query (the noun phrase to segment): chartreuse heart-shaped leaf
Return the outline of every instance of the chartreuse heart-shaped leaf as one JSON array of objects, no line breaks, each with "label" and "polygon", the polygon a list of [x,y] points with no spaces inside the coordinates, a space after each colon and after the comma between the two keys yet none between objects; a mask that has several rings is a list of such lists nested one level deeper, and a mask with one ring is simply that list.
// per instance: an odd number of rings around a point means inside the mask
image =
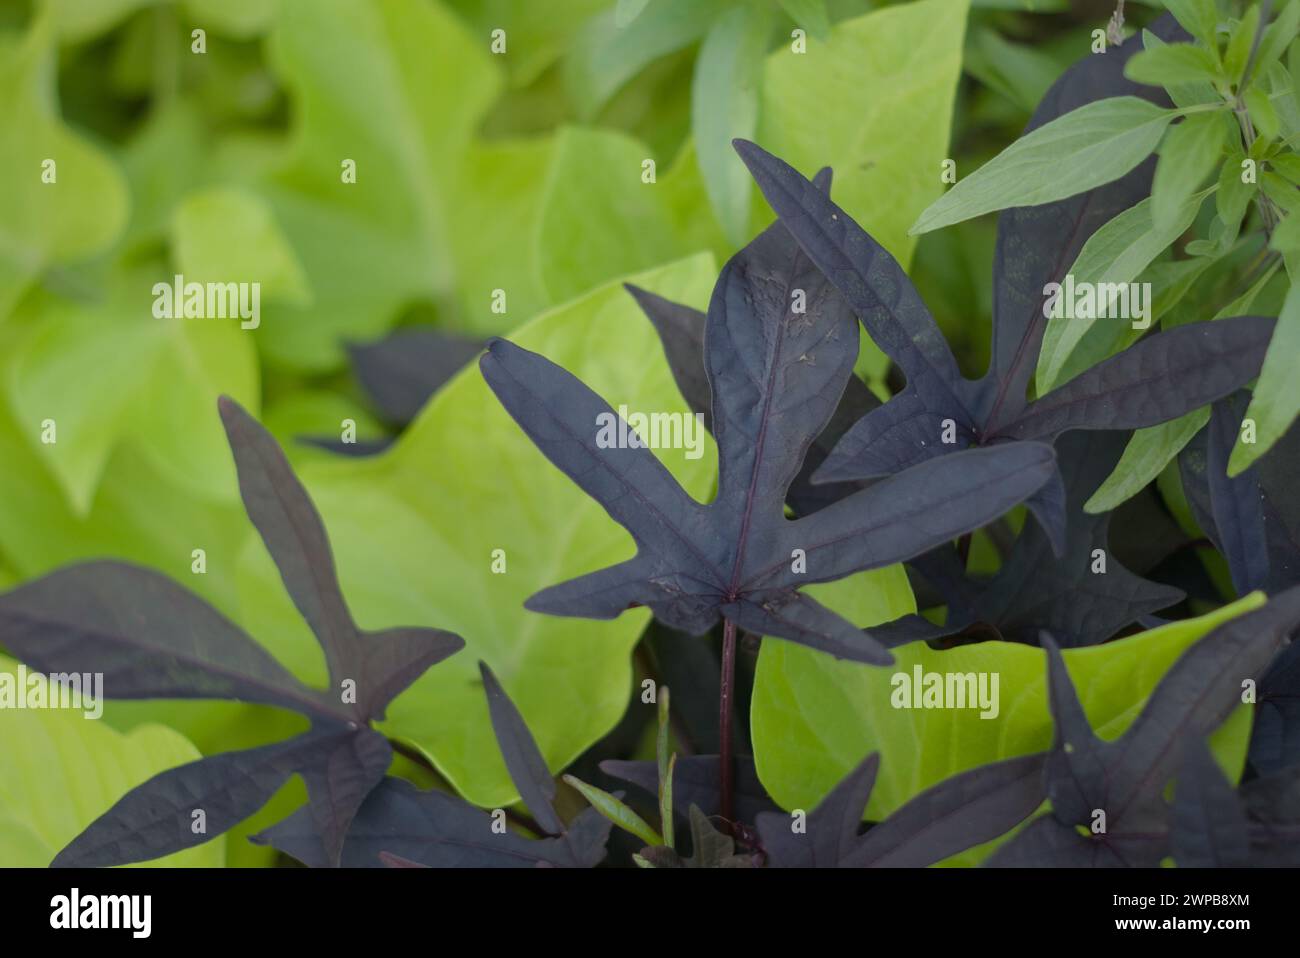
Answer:
[{"label": "chartreuse heart-shaped leaf", "polygon": [[[0,752],[0,860],[8,867],[43,868],[100,813],[135,786],[166,769],[197,759],[200,753],[176,731],[157,725],[143,725],[125,735],[75,709],[29,708],[0,708],[0,734],[6,745]],[[145,864],[152,866],[221,867],[225,862],[225,843],[218,839]],[[0,672],[6,683],[24,678],[48,688],[44,678],[35,678],[36,673],[21,672],[15,661],[0,655]]]},{"label": "chartreuse heart-shaped leaf", "polygon": [[154,283],[172,284],[171,273],[160,264],[114,274],[102,302],[88,305],[46,294],[29,297],[16,316],[38,320],[23,324],[11,343],[5,386],[14,414],[29,443],[57,479],[76,515],[88,513],[111,454],[127,440],[168,478],[206,500],[230,500],[232,472],[219,424],[211,412],[217,396],[223,392],[255,405],[260,386],[251,330],[241,329],[240,318],[160,318],[154,315]]},{"label": "chartreuse heart-shaped leaf", "polygon": [[[451,292],[453,239],[448,209],[461,159],[475,127],[502,82],[486,45],[442,5],[409,0],[378,4],[358,4],[334,0],[282,0],[270,38],[270,59],[277,74],[290,92],[297,130],[288,156],[263,187],[277,221],[301,261],[315,299],[312,306],[278,308],[258,332],[259,345],[275,361],[298,368],[318,369],[342,363],[341,337],[372,339],[397,319],[400,309],[413,300],[438,298]],[[355,165],[355,182],[350,181],[348,160]]]},{"label": "chartreuse heart-shaped leaf", "polygon": [[0,197],[0,318],[5,317],[30,283],[49,267],[84,259],[109,246],[126,224],[128,206],[127,187],[119,169],[95,146],[62,124],[52,90],[55,74],[52,22],[48,16],[40,16],[24,37],[6,36],[0,43],[0,98],[6,105],[0,120],[0,177],[7,184]]},{"label": "chartreuse heart-shaped leaf", "polygon": [[[906,267],[916,243],[907,231],[920,210],[941,193],[940,164],[947,157],[954,93],[961,71],[967,0],[924,0],[880,10],[836,24],[827,43],[810,46],[808,54],[796,54],[788,41],[770,55],[764,75],[757,142],[810,175],[823,165],[834,168],[836,200]],[[772,216],[764,204],[755,202],[757,222],[766,223]]]},{"label": "chartreuse heart-shaped leaf", "polygon": [[[601,508],[545,459],[492,397],[477,368],[472,367],[445,385],[391,450],[372,458],[305,465],[302,477],[325,520],[352,612],[367,628],[436,622],[464,637],[470,650],[427,674],[391,705],[382,730],[421,749],[466,799],[495,808],[518,797],[495,742],[475,660],[486,660],[526,720],[551,770],[562,768],[614,726],[626,707],[631,679],[629,653],[649,619],[646,610],[634,610],[609,623],[556,618],[525,611],[523,601],[544,586],[630,558],[634,544]],[[520,328],[513,341],[551,357],[617,404],[644,411],[686,412],[652,328],[622,284],[613,282]],[[304,677],[324,678],[319,652],[281,593],[260,548],[250,548],[240,573],[244,619],[284,663]],[[711,256],[701,255],[633,277],[637,284],[667,297],[703,307],[716,274]],[[707,499],[717,465],[708,439],[695,459],[687,449],[655,450],[676,478],[696,499]]]},{"label": "chartreuse heart-shaped leaf", "polygon": [[[1052,724],[1046,700],[1044,650],[1016,644],[985,642],[936,652],[920,642],[895,649],[895,665],[882,668],[839,661],[784,642],[764,642],[757,668],[751,715],[751,730],[759,778],[782,808],[811,808],[871,750],[881,753],[880,775],[865,814],[869,820],[883,819],[921,791],[956,773],[993,761],[1045,750],[1052,742]],[[1064,651],[1064,658],[1093,728],[1104,738],[1114,738],[1132,722],[1154,685],[1183,650],[1219,624],[1265,603],[1263,594],[1255,593],[1211,613],[1099,646]],[[900,673],[910,681],[918,667],[925,673],[985,673],[998,676],[998,712],[995,718],[981,719],[979,708],[893,708],[894,676]],[[1221,761],[1232,770],[1242,768],[1250,727],[1250,713],[1242,708],[1211,739]]]}]

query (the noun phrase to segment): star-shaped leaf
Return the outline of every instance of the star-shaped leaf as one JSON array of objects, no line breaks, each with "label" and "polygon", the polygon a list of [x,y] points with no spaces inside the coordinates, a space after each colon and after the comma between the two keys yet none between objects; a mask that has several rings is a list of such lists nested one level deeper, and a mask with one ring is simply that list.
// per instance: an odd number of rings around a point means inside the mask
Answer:
[{"label": "star-shaped leaf", "polygon": [[[711,390],[711,422],[720,457],[717,499],[707,506],[692,500],[607,403],[554,363],[503,340],[493,342],[479,364],[488,385],[541,451],[633,535],[639,553],[627,562],[542,591],[527,602],[534,612],[611,619],[630,606],[648,605],[666,625],[699,635],[724,616],[748,631],[799,642],[841,657],[875,663],[889,662],[889,653],[858,628],[797,591],[801,584],[834,580],[861,570],[894,564],[987,523],[1040,488],[1054,471],[1052,451],[1040,442],[972,451],[919,464],[917,470],[879,483],[792,522],[784,516],[784,499],[808,452],[838,405],[857,355],[856,323],[844,303],[780,225],[774,225],[727,263],[715,287],[705,328],[705,365]],[[614,427],[631,442],[609,443]]]},{"label": "star-shaped leaf", "polygon": [[[341,594],[325,529],[313,505],[272,436],[231,399],[222,398],[219,409],[235,460],[245,507],[280,572],[285,588],[320,643],[329,667],[330,690],[305,687],[236,626],[196,596],[155,572],[117,561],[91,562],[68,567],[0,596],[0,619],[7,646],[30,666],[46,672],[103,672],[105,693],[110,698],[223,698],[262,703],[299,712],[311,719],[311,729],[298,737],[253,749],[210,756],[157,775],[122,798],[58,854],[55,865],[98,866],[148,860],[202,843],[252,815],[296,772],[306,781],[310,801],[304,812],[328,863],[337,863],[348,826],[371,790],[383,779],[393,754],[387,740],[369,726],[383,717],[387,705],[428,668],[464,647],[459,636],[431,628],[398,628],[366,633],[355,624]],[[205,828],[191,828],[200,811]]]},{"label": "star-shaped leaf", "polygon": [[[1165,798],[1166,785],[1183,770],[1192,743],[1199,744],[1241,703],[1244,682],[1257,679],[1300,622],[1300,591],[1299,587],[1277,597],[1264,606],[1221,625],[1186,651],[1159,683],[1129,729],[1114,742],[1103,741],[1092,731],[1055,642],[1045,638],[1049,671],[1049,699],[1057,733],[1045,765],[1044,782],[1053,810],[1030,824],[999,850],[989,864],[1000,866],[1156,866],[1170,853],[1171,808]],[[1201,783],[1193,782],[1186,791],[1204,790]]]},{"label": "star-shaped leaf", "polygon": [[[388,776],[372,790],[350,825],[342,848],[341,863],[346,867],[380,867],[389,863],[409,867],[595,867],[604,857],[611,824],[593,808],[584,809],[567,826],[553,808],[556,788],[539,748],[519,712],[489,668],[480,661],[480,671],[497,740],[512,780],[545,837],[534,840],[502,827],[502,813],[489,814],[451,793],[419,790],[407,782]],[[312,868],[325,866],[331,861],[307,808],[253,838],[290,855]]]},{"label": "star-shaped leaf", "polygon": [[1044,755],[1040,753],[997,762],[955,775],[921,793],[886,819],[860,835],[863,814],[879,770],[879,753],[871,753],[828,793],[797,829],[790,815],[768,812],[759,816],[758,826],[769,864],[776,867],[925,867],[1008,832],[1043,804],[1042,775]]}]

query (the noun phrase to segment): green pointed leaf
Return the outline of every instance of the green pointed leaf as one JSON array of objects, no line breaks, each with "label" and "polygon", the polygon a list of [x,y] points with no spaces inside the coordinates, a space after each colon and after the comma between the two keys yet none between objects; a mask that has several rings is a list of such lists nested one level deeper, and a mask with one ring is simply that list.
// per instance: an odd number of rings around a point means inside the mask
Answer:
[{"label": "green pointed leaf", "polygon": [[1157,232],[1165,235],[1182,221],[1189,199],[1221,161],[1221,153],[1228,139],[1227,117],[1218,113],[1202,113],[1193,115],[1171,128],[1161,148],[1152,186],[1151,207],[1152,225]]},{"label": "green pointed leaf", "polygon": [[[1067,275],[1072,276],[1075,284],[1125,284],[1134,281],[1148,265],[1189,227],[1209,190],[1184,200],[1173,222],[1162,230],[1152,222],[1153,199],[1144,200],[1110,220],[1090,237]],[[1109,355],[1126,330],[1133,329],[1132,320],[1120,318],[1105,319],[1070,317],[1062,310],[1061,315],[1049,317],[1037,368],[1037,388],[1040,395],[1073,378]]]},{"label": "green pointed leaf", "polygon": [[1085,511],[1095,514],[1109,512],[1125,502],[1158,477],[1163,470],[1209,420],[1211,409],[1207,406],[1193,411],[1179,418],[1154,426],[1135,431],[1112,473],[1084,504]]},{"label": "green pointed leaf", "polygon": [[579,791],[592,807],[614,824],[642,840],[648,846],[655,847],[664,845],[664,839],[634,811],[611,794],[584,782],[571,775],[565,774],[562,779],[569,785]]},{"label": "green pointed leaf", "polygon": [[1213,81],[1217,74],[1218,66],[1213,56],[1206,48],[1188,43],[1169,43],[1146,49],[1134,55],[1125,66],[1125,76],[1136,82],[1156,86],[1166,86]]},{"label": "green pointed leaf", "polygon": [[1300,415],[1300,392],[1295,383],[1295,363],[1300,354],[1300,285],[1293,284],[1287,294],[1245,417],[1255,422],[1255,443],[1247,444],[1239,437],[1230,457],[1228,471],[1230,476],[1238,475],[1266,453]]},{"label": "green pointed leaf", "polygon": [[1224,67],[1226,75],[1235,84],[1241,83],[1259,23],[1260,10],[1258,5],[1249,5],[1245,11],[1241,20],[1235,23],[1224,54]]},{"label": "green pointed leaf", "polygon": [[1063,199],[1118,179],[1147,157],[1155,147],[1177,111],[1163,109],[1137,97],[1127,96],[1095,101],[1070,112],[1038,128],[1011,145],[971,175],[963,179],[924,212],[911,229],[912,234],[924,233],[1004,208],[1036,205]]}]

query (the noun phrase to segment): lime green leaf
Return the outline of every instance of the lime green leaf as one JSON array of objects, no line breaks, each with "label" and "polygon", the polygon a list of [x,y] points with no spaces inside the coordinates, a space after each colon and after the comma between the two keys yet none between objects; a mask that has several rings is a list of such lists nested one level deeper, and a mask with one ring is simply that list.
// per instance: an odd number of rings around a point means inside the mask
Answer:
[{"label": "lime green leaf", "polygon": [[1125,76],[1138,83],[1156,86],[1165,86],[1214,80],[1217,75],[1218,66],[1213,56],[1206,48],[1188,43],[1169,43],[1146,49],[1134,55],[1125,66]]},{"label": "lime green leaf", "polygon": [[200,27],[240,39],[247,39],[264,33],[270,26],[274,17],[277,0],[184,0],[185,9]]},{"label": "lime green leaf", "polygon": [[1163,470],[1209,420],[1210,410],[1208,406],[1193,411],[1179,418],[1154,426],[1135,431],[1112,473],[1084,504],[1085,511],[1097,514],[1111,511],[1136,494],[1150,482],[1155,480]]},{"label": "lime green leaf", "polygon": [[[757,142],[810,176],[823,166],[833,165],[835,200],[904,265],[910,261],[915,242],[906,230],[925,203],[941,193],[941,163],[948,155],[953,99],[960,72],[967,3],[963,0],[926,0],[887,8],[835,25],[830,42],[808,54],[793,53],[788,42],[768,57]],[[767,223],[772,216],[764,206],[759,222]]]},{"label": "lime green leaf", "polygon": [[54,87],[56,73],[49,18],[41,18],[21,40],[0,37],[0,100],[6,105],[0,119],[0,179],[6,186],[0,193],[0,319],[7,315],[29,284],[51,266],[72,263],[102,251],[116,240],[126,224],[128,208],[127,184],[116,166],[97,148],[67,127],[59,117]]},{"label": "lime green leaf", "polygon": [[[1131,282],[1190,225],[1209,190],[1185,199],[1173,223],[1160,230],[1151,221],[1152,199],[1146,199],[1110,220],[1089,238],[1067,275],[1079,289],[1082,283],[1093,284],[1099,291],[1101,284],[1126,284]],[[1049,317],[1037,366],[1037,387],[1040,395],[1067,381],[1107,356],[1126,328],[1131,330],[1133,320],[1129,318],[1106,319],[1071,317],[1063,309],[1060,315]],[[1062,302],[1068,297],[1068,288],[1062,295]]]},{"label": "lime green leaf", "polygon": [[[427,673],[390,706],[384,731],[419,748],[462,795],[484,807],[501,807],[517,797],[494,741],[474,662],[484,659],[508,688],[553,771],[562,768],[614,727],[627,705],[632,679],[629,654],[649,619],[647,609],[630,610],[612,622],[567,619],[526,612],[522,602],[540,588],[630,558],[635,548],[628,534],[544,458],[493,398],[475,366],[443,386],[391,450],[374,458],[305,465],[301,475],[329,530],[341,580],[354,615],[364,628],[437,623],[464,636],[469,650]],[[620,284],[612,282],[521,327],[511,339],[565,367],[615,404],[645,410],[686,412],[653,328]],[[309,681],[324,681],[323,663],[316,644],[282,591],[259,541],[250,541],[239,575],[242,621],[288,666]],[[674,301],[704,306],[716,275],[712,257],[706,253],[630,279]],[[686,458],[688,450],[656,450],[690,494],[704,500],[717,470],[710,445],[699,459]]]},{"label": "lime green leaf", "polygon": [[[562,3],[520,2],[516,0],[451,0],[447,5],[473,24],[476,35],[486,44],[494,29],[505,30],[507,39],[506,53],[501,57],[513,87],[524,87],[531,83],[570,49],[586,21],[609,6],[609,0],[566,0]],[[639,0],[642,7],[647,0]]]},{"label": "lime green leaf", "polygon": [[60,41],[64,43],[76,43],[91,39],[111,29],[137,10],[154,4],[158,0],[43,0],[43,5],[49,12]]},{"label": "lime green leaf", "polygon": [[[453,251],[457,273],[458,300],[457,329],[482,334],[505,332],[552,303],[538,268],[538,223],[548,183],[557,182],[565,170],[550,171],[557,155],[581,162],[581,155],[558,145],[571,135],[562,129],[556,136],[518,141],[474,143],[467,153],[458,191],[452,199],[452,216],[458,238]],[[493,294],[498,288],[506,292],[507,314],[492,313]],[[567,237],[565,243],[582,244],[582,235]],[[601,251],[601,255],[618,255],[622,250]],[[605,181],[611,172],[603,171]]]},{"label": "lime green leaf", "polygon": [[1222,151],[1228,140],[1225,115],[1217,113],[1202,113],[1187,117],[1184,121],[1172,127],[1160,149],[1151,194],[1151,216],[1153,228],[1163,236],[1182,221],[1190,197],[1222,160]]},{"label": "lime green leaf", "polygon": [[571,775],[565,774],[563,780],[582,794],[592,807],[617,826],[632,834],[650,846],[664,846],[664,839],[634,811],[611,794],[584,782]]},{"label": "lime green leaf", "polygon": [[258,283],[263,300],[280,300],[300,306],[309,306],[312,300],[302,268],[265,204],[253,194],[234,188],[216,188],[190,194],[178,208],[173,221],[173,250],[178,269],[188,282]]},{"label": "lime green leaf", "polygon": [[1292,284],[1287,294],[1245,417],[1255,422],[1255,443],[1246,444],[1240,435],[1229,460],[1228,474],[1235,477],[1268,451],[1287,430],[1300,414],[1300,391],[1295,384],[1295,362],[1300,353],[1300,285]]},{"label": "lime green leaf", "polygon": [[[1052,741],[1052,724],[1046,704],[1044,651],[1025,645],[989,641],[938,652],[919,642],[895,650],[895,666],[882,668],[838,661],[786,643],[763,643],[756,674],[751,723],[758,774],[773,797],[784,808],[811,808],[870,750],[882,753],[880,772],[865,817],[879,821],[920,792],[949,776],[982,764],[1046,749]],[[1213,613],[1103,645],[1064,651],[1065,660],[1093,728],[1104,738],[1113,739],[1131,723],[1160,677],[1189,645],[1222,622],[1265,603],[1263,594],[1255,593]],[[895,673],[910,678],[917,667],[925,672],[980,673],[999,676],[997,720],[981,719],[979,709],[897,709],[890,706]],[[1242,768],[1251,725],[1249,711],[1242,707],[1212,738],[1217,752],[1230,768]]]},{"label": "lime green leaf", "polygon": [[[197,749],[178,733],[158,725],[141,726],[124,735],[77,709],[0,709],[0,733],[6,745],[0,752],[0,860],[8,867],[45,868],[60,850],[128,791],[158,773],[200,758]],[[224,841],[215,840],[169,857],[143,863],[145,867],[221,867],[224,863]],[[17,680],[19,665],[0,655],[0,670]]]},{"label": "lime green leaf", "polygon": [[615,22],[620,28],[625,27],[639,16],[651,0],[617,0],[615,15]]},{"label": "lime green leaf", "polygon": [[[436,301],[451,294],[454,245],[448,210],[471,134],[502,83],[484,37],[475,37],[441,5],[412,0],[362,4],[339,0],[281,0],[270,40],[270,60],[289,90],[296,123],[290,154],[262,189],[302,265],[315,300],[309,308],[280,305],[267,315],[258,339],[265,355],[278,364],[317,371],[342,363],[341,339],[374,339],[396,320],[401,307],[418,300]],[[355,182],[348,182],[348,160],[355,164]]]},{"label": "lime green leaf", "polygon": [[734,138],[752,139],[757,122],[759,85],[771,22],[767,9],[757,5],[738,6],[715,21],[697,55],[692,91],[692,127],[697,156],[707,191],[730,243],[741,247],[749,234],[750,207],[753,188],[748,172],[730,145]]},{"label": "lime green leaf", "polygon": [[820,41],[824,41],[829,37],[831,30],[830,16],[826,8],[825,0],[779,0],[781,7],[795,24]]},{"label": "lime green leaf", "polygon": [[648,268],[673,258],[680,253],[665,206],[655,184],[642,182],[642,164],[649,154],[640,142],[612,131],[569,127],[559,132],[538,215],[536,260],[539,277],[550,303],[565,301],[617,276]]},{"label": "lime green leaf", "polygon": [[1006,207],[1037,205],[1062,199],[1110,182],[1124,175],[1149,155],[1176,114],[1136,97],[1126,96],[1096,101],[1070,112],[1030,132],[964,179],[922,213],[910,232],[923,233]]},{"label": "lime green leaf", "polygon": [[50,296],[34,297],[27,306],[34,320],[13,347],[5,380],[14,415],[27,440],[57,478],[76,514],[87,514],[110,454],[127,438],[164,473],[205,498],[232,499],[233,470],[223,432],[214,411],[217,396],[226,393],[257,405],[258,375],[250,330],[241,329],[239,318],[155,318],[153,284],[172,285],[172,278],[161,271],[141,270],[115,277],[103,302],[85,306]]},{"label": "lime green leaf", "polygon": [[564,65],[566,88],[581,117],[588,120],[628,81],[654,60],[687,46],[704,36],[722,8],[715,0],[655,0],[630,21],[620,26],[617,10],[610,10],[591,19],[583,29]]}]

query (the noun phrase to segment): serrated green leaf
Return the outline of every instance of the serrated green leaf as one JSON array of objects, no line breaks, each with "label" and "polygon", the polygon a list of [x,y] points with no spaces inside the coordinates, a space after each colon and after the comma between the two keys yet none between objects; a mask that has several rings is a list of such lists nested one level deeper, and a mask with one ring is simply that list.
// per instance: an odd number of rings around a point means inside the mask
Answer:
[{"label": "serrated green leaf", "polygon": [[1097,101],[1065,114],[1022,137],[975,172],[961,181],[927,209],[910,229],[911,234],[923,233],[990,212],[1010,207],[1037,205],[1066,198],[1120,178],[1152,152],[1177,111],[1162,109],[1140,98],[1124,96]]}]

